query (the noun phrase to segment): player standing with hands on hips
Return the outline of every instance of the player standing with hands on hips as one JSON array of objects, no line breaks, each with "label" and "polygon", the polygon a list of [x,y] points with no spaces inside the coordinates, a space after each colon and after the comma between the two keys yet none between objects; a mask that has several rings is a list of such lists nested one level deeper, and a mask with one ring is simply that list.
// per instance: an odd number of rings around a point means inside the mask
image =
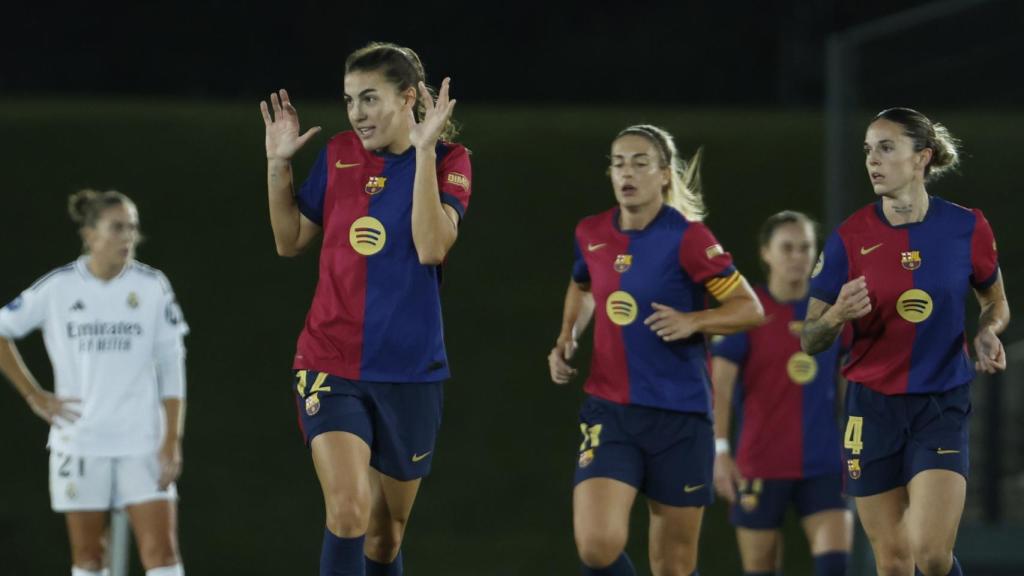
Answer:
[{"label": "player standing with hands on hips", "polygon": [[[167,278],[160,271],[133,260],[140,237],[137,206],[121,192],[84,190],[70,196],[69,210],[83,240],[84,254],[75,261],[49,272],[0,311],[0,371],[13,383],[35,413],[52,425],[49,436],[51,501],[54,512],[64,512],[72,551],[72,576],[106,576],[104,560],[109,510],[124,507],[130,519],[146,576],[183,576],[184,571],[178,554],[175,481],[180,474],[185,395],[184,336],[189,332]],[[54,373],[54,393],[42,389],[22,361],[13,341],[41,328]]]},{"label": "player standing with hands on hips", "polygon": [[456,102],[449,98],[449,79],[444,80],[436,100],[426,86],[423,66],[413,50],[388,43],[373,43],[351,54],[345,62],[344,97],[352,130],[334,135],[320,153],[299,193],[293,191],[291,157],[320,130],[316,127],[301,134],[297,112],[284,89],[271,95],[271,104],[260,103],[266,129],[270,218],[279,255],[296,256],[322,234],[318,284],[294,357],[296,399],[302,428],[322,489],[326,511],[320,575],[401,575],[403,570],[401,543],[421,479],[428,474],[441,418],[443,383],[450,373],[444,345],[439,291],[440,267],[453,245],[470,197],[470,166],[467,148],[449,141],[456,133],[450,119]]},{"label": "player standing with hands on hips", "polygon": [[[966,208],[928,194],[924,185],[958,164],[956,142],[945,127],[908,108],[892,108],[879,113],[868,127],[864,144],[867,171],[878,200],[854,213],[829,238],[812,275],[811,298],[801,340],[804,351],[813,355],[829,347],[846,323],[854,324],[852,351],[843,372],[848,381],[844,443],[848,494],[855,496],[858,512],[874,551],[879,575],[906,576],[915,569],[926,576],[961,575],[962,571],[952,552],[965,499],[968,470],[969,385],[977,368],[989,374],[1006,368],[1005,354],[998,336],[1006,328],[1010,317],[992,229],[980,210]],[[964,299],[972,289],[982,310],[973,344],[978,359],[973,367],[968,355],[964,324]]]}]

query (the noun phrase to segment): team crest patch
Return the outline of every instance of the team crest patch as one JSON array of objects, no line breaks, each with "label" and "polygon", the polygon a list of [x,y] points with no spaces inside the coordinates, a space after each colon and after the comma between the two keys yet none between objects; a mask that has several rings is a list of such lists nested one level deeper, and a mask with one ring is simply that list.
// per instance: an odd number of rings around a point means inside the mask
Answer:
[{"label": "team crest patch", "polygon": [[904,269],[912,271],[920,268],[922,261],[919,251],[909,251],[905,252],[901,252],[901,264]]},{"label": "team crest patch", "polygon": [[305,409],[308,416],[313,416],[317,414],[320,410],[321,404],[317,394],[315,393],[306,398],[305,403]]},{"label": "team crest patch", "polygon": [[68,482],[66,489],[66,496],[69,500],[73,500],[77,498],[78,493],[77,492],[77,488],[73,482]]},{"label": "team crest patch", "polygon": [[364,192],[372,196],[382,192],[386,184],[387,178],[382,176],[370,176],[364,188]]},{"label": "team crest patch", "polygon": [[714,244],[714,245],[707,247],[705,251],[706,257],[709,259],[713,259],[718,256],[720,256],[725,254],[724,248],[719,244]]},{"label": "team crest patch", "polygon": [[139,298],[135,292],[130,292],[127,298],[127,304],[129,308],[134,309],[138,308],[139,304]]},{"label": "team crest patch", "polygon": [[633,255],[629,254],[619,254],[614,262],[613,267],[616,272],[623,273],[629,270],[632,264]]},{"label": "team crest patch", "polygon": [[447,183],[453,184],[467,190],[469,189],[469,179],[464,175],[460,173],[456,172],[452,172],[448,174],[446,179]]},{"label": "team crest patch", "polygon": [[824,265],[825,259],[824,250],[820,253],[812,272],[811,277],[813,278],[818,276],[821,272]]},{"label": "team crest patch", "polygon": [[581,452],[579,457],[578,464],[578,468],[584,468],[593,462],[594,458],[594,451],[592,448]]},{"label": "team crest patch", "polygon": [[861,470],[860,463],[859,459],[852,459],[847,461],[848,471],[850,478],[855,480],[860,478],[861,474]]},{"label": "team crest patch", "polygon": [[750,493],[740,495],[740,504],[743,509],[747,512],[751,512],[756,509],[759,503],[759,496],[756,494]]}]

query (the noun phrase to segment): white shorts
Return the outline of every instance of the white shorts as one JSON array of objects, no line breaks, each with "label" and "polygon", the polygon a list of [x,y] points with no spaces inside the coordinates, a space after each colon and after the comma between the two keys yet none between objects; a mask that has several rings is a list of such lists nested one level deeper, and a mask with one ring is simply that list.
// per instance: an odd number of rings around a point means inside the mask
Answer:
[{"label": "white shorts", "polygon": [[166,490],[161,491],[158,486],[160,469],[157,453],[146,455],[122,457],[80,456],[51,451],[49,468],[51,503],[52,509],[57,512],[115,509],[155,500],[173,500],[177,498],[176,486],[172,483]]}]

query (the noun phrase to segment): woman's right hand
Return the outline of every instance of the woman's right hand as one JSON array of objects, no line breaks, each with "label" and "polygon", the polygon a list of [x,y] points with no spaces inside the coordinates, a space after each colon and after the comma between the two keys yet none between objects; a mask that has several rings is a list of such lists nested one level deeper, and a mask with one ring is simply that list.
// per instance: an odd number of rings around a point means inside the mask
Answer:
[{"label": "woman's right hand", "polygon": [[866,316],[872,309],[870,298],[865,277],[861,276],[845,283],[842,287],[834,305],[827,310],[825,314],[831,314],[840,324]]},{"label": "woman's right hand", "polygon": [[270,98],[274,113],[272,118],[266,101],[261,101],[260,106],[266,129],[266,135],[265,139],[267,159],[289,161],[302,146],[322,129],[318,126],[311,128],[304,133],[300,135],[300,126],[297,111],[291,103],[287,91],[282,89],[276,93],[272,93]]},{"label": "woman's right hand", "polygon": [[551,378],[554,383],[561,385],[567,384],[573,376],[577,375],[577,370],[571,366],[568,362],[574,355],[578,346],[577,342],[570,338],[560,338],[548,356]]},{"label": "woman's right hand", "polygon": [[68,423],[72,423],[78,419],[80,415],[76,406],[80,401],[76,399],[62,399],[47,391],[39,389],[31,393],[26,397],[26,401],[33,412],[48,423],[59,428],[60,424],[57,420],[62,420]]},{"label": "woman's right hand", "polygon": [[734,461],[730,454],[723,452],[716,456],[714,464],[713,480],[715,489],[718,495],[731,504],[735,503],[736,497],[736,488],[741,478]]}]

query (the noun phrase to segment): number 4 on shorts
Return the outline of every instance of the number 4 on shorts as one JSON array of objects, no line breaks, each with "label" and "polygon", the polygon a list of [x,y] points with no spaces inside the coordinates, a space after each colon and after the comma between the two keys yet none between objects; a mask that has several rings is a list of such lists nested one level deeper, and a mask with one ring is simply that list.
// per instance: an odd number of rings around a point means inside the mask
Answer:
[{"label": "number 4 on shorts", "polygon": [[863,417],[855,416],[849,416],[844,438],[844,448],[851,450],[853,455],[858,455],[862,452],[863,446],[862,437]]}]

